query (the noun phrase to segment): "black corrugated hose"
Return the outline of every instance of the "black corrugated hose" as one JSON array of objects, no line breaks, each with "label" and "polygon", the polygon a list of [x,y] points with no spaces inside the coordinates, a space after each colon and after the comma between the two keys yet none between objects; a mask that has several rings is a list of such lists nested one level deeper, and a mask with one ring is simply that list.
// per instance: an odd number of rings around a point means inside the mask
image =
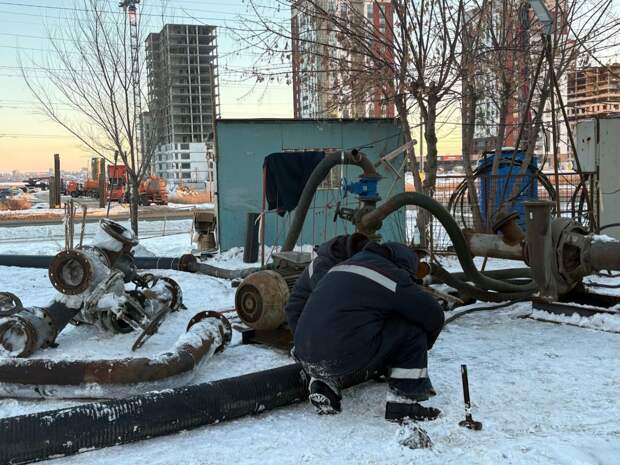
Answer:
[{"label": "black corrugated hose", "polygon": [[[84,404],[73,407],[0,419],[0,465],[9,465],[29,463],[53,457],[73,455],[80,452],[128,443],[255,414],[303,401],[307,398],[307,377],[298,363],[232,378],[116,400]],[[350,387],[376,377],[377,373],[369,371],[361,371],[344,377],[341,382],[343,388]]]},{"label": "black corrugated hose", "polygon": [[145,394],[124,399],[84,404],[73,407],[8,418],[0,419],[0,465],[19,464],[42,460],[55,456],[73,455],[83,450],[90,450],[132,442],[254,414],[302,401],[307,397],[307,381],[299,363],[213,382]]}]

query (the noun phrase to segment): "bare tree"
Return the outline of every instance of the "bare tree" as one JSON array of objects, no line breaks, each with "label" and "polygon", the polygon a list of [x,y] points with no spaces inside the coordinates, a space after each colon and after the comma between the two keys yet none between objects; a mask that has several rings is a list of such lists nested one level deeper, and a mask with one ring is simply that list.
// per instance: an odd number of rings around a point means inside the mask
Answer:
[{"label": "bare tree", "polygon": [[[455,89],[459,80],[458,63],[461,33],[464,23],[465,0],[377,0],[372,3],[372,18],[365,10],[365,3],[358,0],[281,0],[277,2],[285,8],[290,8],[294,17],[302,18],[303,24],[292,22],[292,26],[272,19],[256,2],[250,0],[258,19],[250,28],[252,33],[240,38],[263,52],[253,73],[258,80],[288,79],[290,71],[283,72],[279,66],[282,61],[292,61],[293,69],[297,66],[295,54],[305,60],[302,78],[321,83],[313,89],[330,102],[318,102],[327,116],[334,114],[352,117],[364,116],[363,108],[369,105],[395,106],[397,115],[402,125],[406,141],[411,140],[411,116],[414,109],[420,115],[427,149],[423,176],[417,160],[409,152],[408,159],[416,190],[432,196],[435,190],[437,169],[438,117],[453,105],[458,94]],[[423,242],[428,228],[428,217],[421,212],[418,216],[418,227]],[[274,63],[271,69],[266,63]]]},{"label": "bare tree", "polygon": [[[116,152],[127,170],[129,180],[131,228],[138,233],[139,184],[149,172],[154,153],[160,143],[158,126],[162,116],[158,109],[149,107],[149,121],[140,135],[141,117],[138,103],[134,97],[134,87],[145,80],[140,78],[144,73],[144,60],[139,56],[137,69],[135,69],[131,46],[130,27],[125,13],[121,9],[113,10],[111,3],[100,0],[76,0],[74,11],[56,31],[50,31],[48,41],[52,51],[40,59],[30,57],[34,65],[43,72],[41,78],[31,76],[22,65],[22,74],[26,84],[39,103],[43,113],[70,133],[88,149],[110,162]],[[144,44],[141,23],[138,18],[138,44]]]}]

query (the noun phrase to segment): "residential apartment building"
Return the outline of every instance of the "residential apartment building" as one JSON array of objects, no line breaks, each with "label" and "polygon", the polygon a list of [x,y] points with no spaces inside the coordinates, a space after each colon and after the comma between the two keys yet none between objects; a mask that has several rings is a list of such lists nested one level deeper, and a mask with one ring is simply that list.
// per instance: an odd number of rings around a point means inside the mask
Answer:
[{"label": "residential apartment building", "polygon": [[[383,117],[392,118],[395,114],[393,102],[386,98],[385,89],[377,85],[366,86],[365,79],[355,80],[356,62],[364,66],[363,61],[368,58],[348,51],[338,39],[338,35],[333,26],[306,1],[298,0],[292,7],[291,27],[293,39],[292,48],[294,118],[346,118]],[[365,28],[369,30],[368,39],[373,42],[373,47],[381,47],[380,53],[384,54],[386,60],[393,60],[392,48],[383,44],[393,44],[393,7],[390,0],[320,0],[319,6],[331,17],[335,16],[363,22]],[[339,68],[346,65],[347,69]]]},{"label": "residential apartment building", "polygon": [[620,64],[616,63],[605,66],[574,68],[567,73],[568,88],[566,108],[572,126],[582,119],[620,114]]},{"label": "residential apartment building", "polygon": [[143,117],[145,132],[157,145],[153,161],[153,173],[165,178],[172,184],[184,183],[201,184],[212,182],[214,177],[212,172],[214,148],[214,124],[219,112],[216,27],[206,25],[168,24],[158,33],[150,33],[145,41],[148,88],[149,112]]},{"label": "residential apartment building", "polygon": [[[476,60],[476,91],[478,98],[476,105],[474,133],[474,152],[479,153],[496,149],[503,106],[505,110],[504,119],[505,125],[504,137],[501,146],[513,147],[517,144],[520,134],[520,145],[523,146],[528,139],[527,129],[529,125],[521,132],[522,121],[532,122],[535,117],[535,109],[539,100],[539,91],[535,89],[530,109],[526,108],[532,85],[533,64],[543,52],[536,27],[540,25],[531,10],[529,4],[516,1],[497,2],[486,14],[482,21],[477,17],[478,11],[474,9],[468,12],[468,19],[474,18],[472,27],[480,28],[470,36],[479,39],[477,50],[471,50],[474,56],[488,57],[482,60]],[[541,156],[545,153],[553,153],[552,132],[552,112],[548,102],[542,117],[544,129],[536,136],[535,153]],[[558,148],[561,160],[568,157],[568,147],[566,143],[566,131],[558,108],[556,108],[556,129],[559,135]],[[513,88],[512,94],[503,102],[501,79],[507,80]],[[559,30],[566,31],[564,15],[556,18]],[[564,100],[566,95],[566,82],[563,78],[559,83]],[[556,4],[547,0],[547,5],[552,14]],[[544,66],[548,66],[546,60]]]}]

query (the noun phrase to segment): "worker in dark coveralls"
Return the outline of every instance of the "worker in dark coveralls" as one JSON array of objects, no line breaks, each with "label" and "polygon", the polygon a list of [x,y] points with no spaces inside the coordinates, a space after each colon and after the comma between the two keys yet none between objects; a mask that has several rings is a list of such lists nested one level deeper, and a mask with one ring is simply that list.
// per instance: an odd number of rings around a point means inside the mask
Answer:
[{"label": "worker in dark coveralls", "polygon": [[289,327],[294,335],[297,322],[312,291],[321,278],[334,266],[341,262],[350,258],[357,253],[362,250],[369,240],[365,235],[358,233],[354,233],[350,235],[346,234],[337,236],[319,246],[316,251],[317,255],[309,265],[304,270],[297,281],[287,303],[285,310]]},{"label": "worker in dark coveralls", "polygon": [[[309,388],[310,400],[320,414],[341,412],[340,381],[347,376],[360,371],[381,371],[387,374],[388,388],[385,418],[394,421],[410,418],[417,420],[433,420],[441,413],[438,409],[420,404],[436,394],[428,376],[427,351],[431,349],[443,326],[444,318],[441,306],[414,282],[418,262],[415,252],[403,244],[391,242],[381,245],[369,241],[362,251],[330,268],[314,285],[310,295],[307,299],[298,299],[294,290],[286,310],[294,337],[294,355],[311,377]],[[305,301],[303,308],[299,308],[299,301]]]}]

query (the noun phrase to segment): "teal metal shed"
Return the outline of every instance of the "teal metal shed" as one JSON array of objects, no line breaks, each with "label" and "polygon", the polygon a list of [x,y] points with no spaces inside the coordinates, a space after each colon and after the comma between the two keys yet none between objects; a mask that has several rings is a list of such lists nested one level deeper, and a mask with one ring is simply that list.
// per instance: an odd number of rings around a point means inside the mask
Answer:
[{"label": "teal metal shed", "polygon": [[[391,119],[335,120],[249,119],[217,120],[217,157],[216,161],[218,233],[221,251],[244,245],[247,212],[261,212],[262,200],[262,169],[264,158],[271,153],[278,152],[309,150],[347,150],[358,148],[374,161],[402,145],[404,140],[399,122]],[[354,182],[362,171],[355,166],[335,167],[327,182],[318,190],[298,241],[298,245],[319,244],[336,235],[354,231],[353,225],[340,219],[334,220],[335,210],[339,202],[342,207],[355,208],[358,202],[356,196],[351,195],[344,197],[340,189],[340,181],[342,177]],[[267,213],[265,227],[265,246],[282,245],[294,212],[281,217],[274,212]],[[387,218],[380,232],[384,240],[405,240],[406,222],[404,210]],[[398,176],[389,168],[382,166],[378,170],[383,177],[379,184],[379,193],[383,199],[404,190],[404,176]],[[404,159],[400,156],[390,162],[398,170],[402,165]]]}]

